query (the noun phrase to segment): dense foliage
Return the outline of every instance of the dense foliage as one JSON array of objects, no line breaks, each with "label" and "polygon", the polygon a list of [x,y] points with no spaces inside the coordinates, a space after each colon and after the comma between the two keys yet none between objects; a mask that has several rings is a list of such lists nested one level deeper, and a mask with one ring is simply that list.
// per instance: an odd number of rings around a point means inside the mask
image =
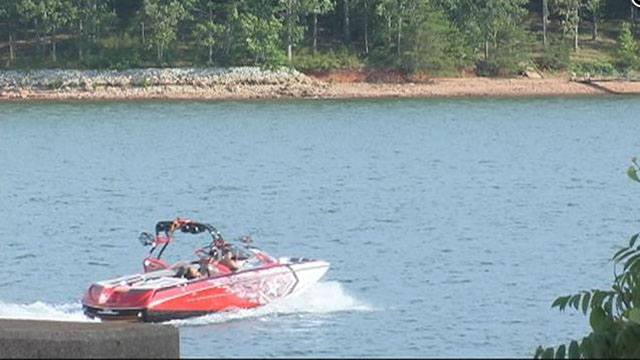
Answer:
[{"label": "dense foliage", "polygon": [[[551,305],[562,311],[567,308],[572,308],[589,316],[591,332],[580,341],[575,340],[566,345],[561,345],[555,348],[551,347],[547,348],[539,347],[535,354],[535,358],[551,359],[578,358],[640,358],[640,247],[639,234],[635,234],[630,239],[629,244],[616,252],[613,256],[614,269],[622,272],[614,271],[614,278],[611,289],[583,291],[577,294],[558,297]],[[636,182],[640,182],[638,175],[639,165],[634,157],[633,164],[628,170],[628,176]]]},{"label": "dense foliage", "polygon": [[[113,68],[159,66],[256,65],[264,66],[289,65],[310,71],[355,68],[367,65],[406,72],[449,73],[471,68],[481,75],[508,76],[535,67],[548,70],[571,70],[580,72],[599,62],[626,74],[639,67],[637,37],[640,11],[625,0],[1,0],[0,5],[0,59],[7,68],[61,67],[66,68]],[[608,55],[585,64],[570,59],[586,45],[595,45],[604,36],[619,42],[617,48],[608,50]],[[614,24],[614,30],[603,29],[605,24]],[[590,40],[581,35],[590,31]]]}]

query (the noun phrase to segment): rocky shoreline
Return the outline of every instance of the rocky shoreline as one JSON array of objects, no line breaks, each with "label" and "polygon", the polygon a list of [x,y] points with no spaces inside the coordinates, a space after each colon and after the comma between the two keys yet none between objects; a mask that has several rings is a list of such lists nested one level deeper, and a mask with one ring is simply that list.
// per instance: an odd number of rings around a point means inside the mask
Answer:
[{"label": "rocky shoreline", "polygon": [[178,68],[114,70],[44,70],[22,71],[0,71],[0,99],[134,99],[157,98],[249,98],[282,97],[313,97],[326,88],[326,84],[311,78],[295,70],[290,69],[264,70],[257,67],[237,67],[235,68],[192,68],[188,69]]},{"label": "rocky shoreline", "polygon": [[418,83],[380,83],[337,81],[308,76],[292,69],[266,70],[255,67],[237,67],[233,68],[219,68],[187,69],[179,68],[115,70],[60,70],[0,71],[0,100],[130,100],[163,99],[215,100],[236,99],[287,99],[310,98],[333,99],[408,97],[406,98],[513,96],[553,96],[631,94],[640,94],[640,82],[622,81],[588,81],[578,82],[563,78],[546,78],[542,79],[522,78],[506,79],[472,78],[437,78]]}]

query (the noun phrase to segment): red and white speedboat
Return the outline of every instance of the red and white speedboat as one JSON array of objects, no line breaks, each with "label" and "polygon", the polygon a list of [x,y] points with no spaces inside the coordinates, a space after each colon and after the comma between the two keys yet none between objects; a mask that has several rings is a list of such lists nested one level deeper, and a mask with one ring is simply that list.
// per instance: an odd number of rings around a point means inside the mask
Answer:
[{"label": "red and white speedboat", "polygon": [[[178,219],[174,221],[161,221],[156,224],[155,235],[142,233],[139,240],[152,248],[143,262],[144,272],[137,274],[96,282],[89,287],[82,300],[83,308],[86,315],[107,320],[162,321],[203,315],[209,313],[237,309],[246,309],[263,305],[275,299],[298,293],[320,280],[329,269],[329,262],[301,258],[273,257],[252,245],[249,237],[242,238],[240,244],[234,245],[227,243],[213,226],[185,219]],[[203,247],[196,249],[194,259],[190,261],[182,261],[172,265],[166,264],[161,257],[167,246],[173,242],[175,231],[191,234],[210,234],[211,242]]]}]

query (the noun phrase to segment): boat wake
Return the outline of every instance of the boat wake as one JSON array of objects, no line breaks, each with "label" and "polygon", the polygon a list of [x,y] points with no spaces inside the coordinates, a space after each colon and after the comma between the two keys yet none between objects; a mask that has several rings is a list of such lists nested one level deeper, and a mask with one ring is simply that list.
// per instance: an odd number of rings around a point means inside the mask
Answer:
[{"label": "boat wake", "polygon": [[[216,313],[200,317],[182,320],[175,320],[164,323],[179,327],[199,326],[245,319],[266,319],[283,315],[300,314],[323,314],[353,311],[374,311],[374,308],[356,299],[348,294],[339,282],[333,281],[317,283],[299,295],[278,299],[273,302],[258,308]],[[91,319],[83,314],[81,303],[61,304],[50,304],[39,301],[29,304],[19,304],[7,303],[0,301],[0,319],[40,320],[86,322],[99,322],[99,319]]]},{"label": "boat wake", "polygon": [[363,311],[375,311],[373,307],[358,300],[347,293],[339,282],[335,281],[317,283],[302,293],[297,295],[278,299],[264,306],[251,309],[245,309],[211,314],[200,317],[182,320],[175,320],[164,323],[180,327],[199,326],[246,319],[266,319],[283,315],[302,314],[324,314],[340,312]]},{"label": "boat wake", "polygon": [[0,301],[0,319],[42,320],[59,321],[88,322],[99,322],[99,319],[93,320],[87,317],[83,314],[81,302],[70,304],[49,304],[39,301],[29,304],[19,304],[7,303]]}]

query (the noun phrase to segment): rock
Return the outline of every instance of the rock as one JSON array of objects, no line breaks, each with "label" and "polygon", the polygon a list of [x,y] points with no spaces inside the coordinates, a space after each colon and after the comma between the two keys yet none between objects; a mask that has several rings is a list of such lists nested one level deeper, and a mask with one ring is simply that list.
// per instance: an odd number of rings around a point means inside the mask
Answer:
[{"label": "rock", "polygon": [[523,76],[532,79],[541,79],[543,78],[542,74],[535,70],[526,70],[525,72],[524,70]]}]

